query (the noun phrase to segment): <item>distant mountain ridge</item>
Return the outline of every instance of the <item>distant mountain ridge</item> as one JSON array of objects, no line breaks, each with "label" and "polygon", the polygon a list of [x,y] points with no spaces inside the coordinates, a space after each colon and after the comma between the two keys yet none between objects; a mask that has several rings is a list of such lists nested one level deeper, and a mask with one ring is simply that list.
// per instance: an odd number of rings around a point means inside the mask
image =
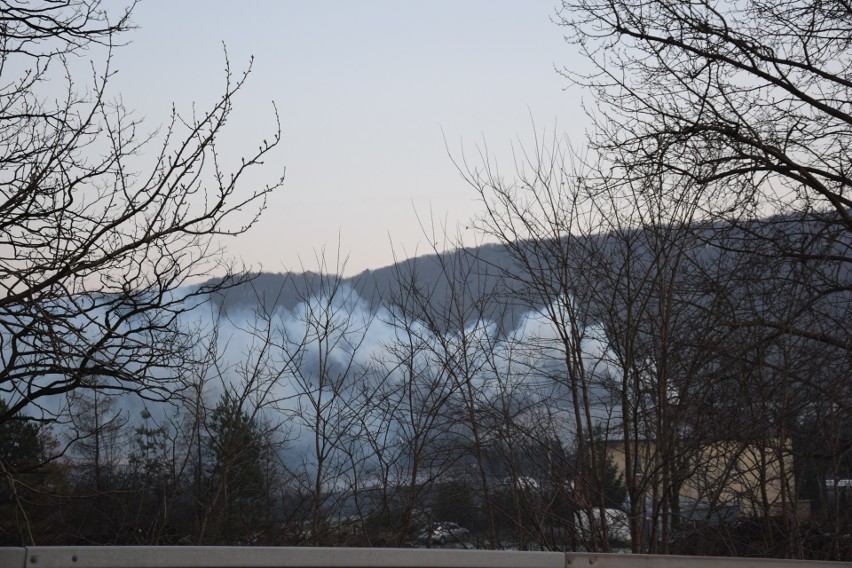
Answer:
[{"label": "distant mountain ridge", "polygon": [[[592,265],[600,274],[606,274],[608,258],[620,263],[619,248],[625,240],[652,243],[655,235],[649,234],[650,228],[580,237],[564,237],[560,243],[535,241],[512,244],[489,244],[410,258],[388,266],[347,277],[312,272],[260,273],[248,275],[245,281],[227,289],[211,300],[225,312],[261,308],[271,312],[275,309],[291,310],[320,291],[332,281],[351,288],[372,310],[393,305],[415,290],[429,302],[421,308],[451,310],[447,303],[464,296],[469,305],[482,300],[482,305],[458,316],[467,324],[475,317],[497,322],[510,329],[519,316],[542,305],[542,300],[525,287],[523,274],[527,271],[564,271],[567,267],[558,265],[559,247],[572,246],[574,251],[592,251],[601,256],[596,261],[584,258],[576,270],[586,270]],[[756,271],[762,262],[778,264],[771,258],[790,258],[789,262],[830,268],[841,288],[852,280],[852,235],[829,214],[825,216],[792,214],[753,221],[739,225],[698,225],[683,231],[693,241],[688,256],[694,265],[719,263],[724,254],[729,265],[737,265],[743,261],[737,255],[748,255],[751,260],[743,264],[744,269]],[[612,292],[617,280],[601,279],[598,298]],[[527,248],[534,259],[533,265],[521,266],[516,260]],[[648,249],[652,244],[637,248],[649,263],[654,253]],[[587,278],[582,286],[591,286]]]},{"label": "distant mountain ridge", "polygon": [[441,262],[458,267],[464,265],[467,275],[475,277],[477,287],[486,289],[500,288],[501,272],[512,267],[512,260],[503,245],[488,244],[477,247],[458,249],[440,255],[432,254],[415,257],[374,270],[369,269],[351,277],[342,277],[310,271],[277,273],[263,272],[246,275],[245,281],[225,290],[211,299],[226,312],[234,310],[261,308],[268,310],[279,309],[291,310],[310,296],[318,293],[329,279],[338,279],[341,285],[351,287],[373,310],[387,304],[398,290],[400,279],[406,279],[405,285],[415,284],[420,290],[427,290],[435,298],[447,298],[450,294],[450,287],[454,284],[447,276],[448,272],[442,269]]}]

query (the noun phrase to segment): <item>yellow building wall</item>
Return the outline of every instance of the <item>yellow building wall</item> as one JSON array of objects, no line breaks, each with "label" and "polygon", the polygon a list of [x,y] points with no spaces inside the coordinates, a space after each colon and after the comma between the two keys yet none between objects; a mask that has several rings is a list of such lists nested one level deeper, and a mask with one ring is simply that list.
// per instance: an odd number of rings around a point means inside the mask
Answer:
[{"label": "yellow building wall", "polygon": [[[678,495],[682,498],[708,502],[712,505],[738,505],[742,514],[755,516],[778,515],[795,510],[795,503],[790,502],[794,482],[790,440],[765,447],[756,444],[731,441],[723,441],[694,445],[687,440],[674,455],[675,464],[672,470],[675,476],[683,480]],[[653,441],[630,442],[638,461],[638,472],[645,484],[645,496],[662,494],[662,458]],[[626,481],[626,475],[624,443],[619,441],[608,444],[607,454]]]}]

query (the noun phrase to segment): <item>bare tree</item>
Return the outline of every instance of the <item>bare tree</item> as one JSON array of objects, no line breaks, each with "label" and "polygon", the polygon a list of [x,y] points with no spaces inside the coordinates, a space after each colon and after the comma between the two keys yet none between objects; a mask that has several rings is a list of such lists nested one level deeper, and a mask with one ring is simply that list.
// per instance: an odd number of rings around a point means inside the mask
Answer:
[{"label": "bare tree", "polygon": [[580,272],[584,237],[590,234],[599,222],[584,190],[585,185],[571,154],[561,142],[537,137],[532,146],[518,149],[513,167],[514,179],[506,179],[484,150],[476,167],[462,161],[459,169],[480,197],[484,210],[474,226],[489,237],[498,239],[511,257],[512,264],[502,270],[516,300],[547,325],[544,330],[523,338],[536,352],[537,372],[553,381],[562,400],[553,407],[570,416],[570,430],[553,434],[576,450],[577,461],[573,499],[589,530],[587,546],[605,550],[609,549],[603,495],[603,468],[599,467],[599,454],[593,450],[596,426],[608,411],[602,398],[601,371],[590,293]]},{"label": "bare tree", "polygon": [[447,283],[446,294],[420,296],[418,308],[423,317],[423,323],[433,339],[429,343],[431,363],[444,372],[453,394],[447,401],[447,410],[453,421],[449,433],[458,439],[463,455],[473,457],[471,465],[467,459],[459,462],[473,469],[473,475],[464,474],[464,483],[470,483],[480,496],[489,546],[496,549],[499,545],[494,495],[493,478],[490,474],[487,459],[487,448],[493,440],[494,432],[489,426],[487,417],[492,413],[485,395],[501,323],[489,318],[501,319],[499,310],[493,309],[496,302],[495,285],[481,270],[485,267],[474,253],[438,251],[434,230],[430,242],[435,244],[434,259],[440,280]]},{"label": "bare tree", "polygon": [[275,351],[272,362],[278,372],[288,379],[291,396],[281,409],[289,418],[297,445],[303,450],[297,478],[304,480],[304,492],[310,496],[310,518],[306,525],[308,541],[320,545],[327,536],[329,517],[340,515],[340,505],[352,489],[351,450],[352,439],[361,427],[359,409],[364,400],[358,397],[358,387],[366,372],[360,357],[360,352],[374,317],[359,296],[359,284],[348,285],[340,274],[345,268],[345,261],[341,258],[330,268],[323,251],[318,257],[319,274],[309,274],[298,288],[299,302],[292,313],[280,313],[271,340]]},{"label": "bare tree", "polygon": [[[365,414],[362,443],[370,447],[371,480],[382,484],[379,502],[374,504],[372,523],[389,532],[398,547],[408,542],[413,528],[420,528],[427,519],[427,498],[434,490],[436,483],[445,476],[457,458],[449,438],[451,423],[448,408],[451,398],[457,393],[457,385],[450,379],[446,368],[434,355],[436,339],[431,329],[424,323],[424,311],[436,300],[440,279],[427,281],[421,274],[422,265],[431,263],[414,259],[405,263],[396,263],[393,285],[384,299],[387,308],[378,318],[378,324],[388,325],[393,335],[382,342],[380,351],[373,355],[372,373],[378,381],[363,390],[361,396],[369,401],[370,412]],[[368,540],[373,536],[367,531]]]},{"label": "bare tree", "polygon": [[[178,324],[179,316],[211,287],[181,287],[194,279],[226,268],[210,237],[239,234],[252,225],[264,207],[265,197],[282,182],[246,190],[246,173],[259,166],[279,142],[279,131],[232,167],[216,152],[235,99],[249,72],[234,75],[227,64],[222,95],[208,110],[182,115],[175,111],[159,135],[141,135],[142,125],[108,90],[114,72],[112,54],[128,27],[132,4],[112,18],[100,1],[75,0],[41,5],[11,4],[1,5],[0,60],[4,80],[0,90],[0,363],[0,392],[9,403],[0,420],[20,415],[25,408],[38,419],[55,419],[54,395],[87,388],[87,377],[98,377],[98,389],[132,392],[159,399],[170,396],[191,349]],[[102,66],[81,72],[72,56],[89,52],[103,54]],[[57,97],[56,84],[64,84],[64,92]]]},{"label": "bare tree", "polygon": [[[560,15],[569,37],[594,66],[593,73],[565,72],[573,80],[592,89],[599,112],[593,146],[610,164],[617,177],[638,180],[664,171],[669,180],[684,180],[699,197],[700,218],[737,223],[769,214],[799,212],[831,232],[833,224],[846,232],[830,253],[832,258],[847,265],[851,258],[848,233],[852,228],[848,154],[852,117],[847,103],[852,85],[850,66],[850,7],[842,3],[817,4],[801,1],[750,0],[742,3],[611,0],[565,0]],[[792,319],[755,318],[753,325],[770,326],[785,333],[812,337],[848,350],[850,339],[843,329],[817,330],[798,325]],[[766,241],[776,254],[816,262],[826,257],[808,247],[779,248],[792,241]]]}]

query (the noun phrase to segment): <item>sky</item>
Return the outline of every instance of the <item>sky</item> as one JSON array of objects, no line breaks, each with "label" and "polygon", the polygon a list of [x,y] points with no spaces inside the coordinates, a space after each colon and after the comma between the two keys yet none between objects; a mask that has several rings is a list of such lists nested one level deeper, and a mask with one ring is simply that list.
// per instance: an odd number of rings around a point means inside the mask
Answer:
[{"label": "sky", "polygon": [[130,42],[116,53],[113,87],[151,130],[167,121],[173,103],[183,113],[212,104],[224,86],[225,48],[233,71],[245,70],[254,55],[250,78],[237,99],[221,152],[232,161],[275,133],[273,100],[279,112],[283,141],[251,183],[274,180],[286,166],[285,185],[272,197],[260,222],[247,234],[225,242],[229,255],[259,269],[275,272],[316,268],[316,254],[325,248],[328,256],[348,258],[343,273],[350,275],[385,266],[399,259],[430,252],[420,223],[443,225],[453,234],[479,212],[476,196],[453,163],[464,155],[471,159],[483,148],[510,171],[511,145],[529,143],[537,133],[565,133],[573,143],[582,140],[587,121],[581,108],[582,93],[556,71],[583,64],[554,22],[557,0],[330,1],[326,0],[261,2],[143,0],[135,9],[133,21],[139,27],[124,37]]}]

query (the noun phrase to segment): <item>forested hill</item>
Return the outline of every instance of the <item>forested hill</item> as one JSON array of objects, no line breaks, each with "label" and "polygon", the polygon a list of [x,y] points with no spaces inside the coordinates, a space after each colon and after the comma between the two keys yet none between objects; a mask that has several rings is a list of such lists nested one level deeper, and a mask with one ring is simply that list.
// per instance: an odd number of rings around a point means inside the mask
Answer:
[{"label": "forested hill", "polygon": [[738,225],[669,226],[567,238],[560,242],[530,241],[519,243],[491,244],[416,257],[350,277],[314,272],[260,273],[247,275],[244,281],[220,291],[212,300],[227,314],[239,310],[291,310],[300,303],[334,289],[338,297],[354,298],[353,293],[373,311],[382,306],[401,306],[420,319],[439,317],[443,329],[478,319],[500,322],[502,329],[512,329],[520,317],[566,295],[589,304],[583,311],[591,319],[625,300],[617,297],[637,291],[637,286],[651,284],[652,275],[669,274],[680,295],[689,290],[698,297],[710,290],[738,295],[770,294],[780,303],[785,293],[794,294],[798,300],[830,291],[836,301],[836,293],[848,288],[852,251],[850,236],[842,224],[829,217],[789,215],[769,218]]},{"label": "forested hill", "polygon": [[453,296],[463,296],[466,305],[477,304],[467,309],[465,319],[482,316],[492,320],[509,320],[512,315],[529,309],[512,300],[512,279],[507,277],[516,265],[505,245],[489,244],[473,248],[456,249],[442,254],[425,255],[401,261],[392,265],[347,277],[315,272],[258,273],[247,275],[243,282],[220,291],[212,300],[228,314],[238,310],[261,308],[267,310],[279,309],[292,310],[300,303],[318,295],[332,287],[341,288],[348,297],[353,292],[373,310],[402,303],[416,295],[426,305],[447,307]]}]

